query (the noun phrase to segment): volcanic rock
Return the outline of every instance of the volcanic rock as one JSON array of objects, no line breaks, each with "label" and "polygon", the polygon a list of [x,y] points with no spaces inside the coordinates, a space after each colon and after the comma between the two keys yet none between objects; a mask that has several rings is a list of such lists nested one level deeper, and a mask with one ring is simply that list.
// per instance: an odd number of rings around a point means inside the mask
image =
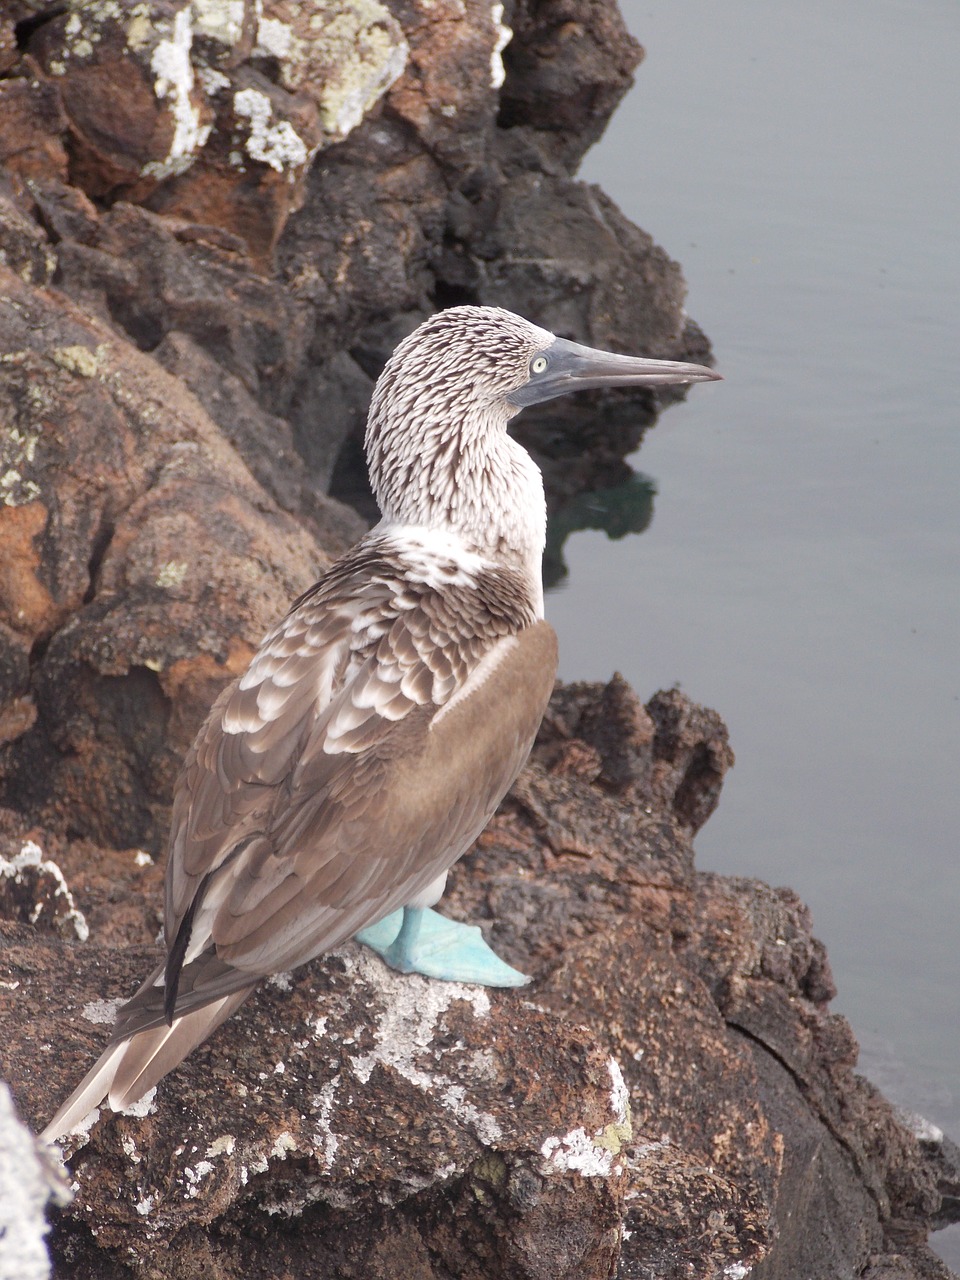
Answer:
[{"label": "volcanic rock", "polygon": [[[22,1117],[40,1126],[102,1048],[113,1011],[154,962],[162,899],[162,856],[175,771],[207,708],[289,603],[359,531],[373,514],[358,445],[371,384],[397,340],[438,306],[461,302],[504,304],[569,337],[631,352],[708,361],[710,344],[686,315],[679,266],[574,170],[626,88],[641,55],[611,0],[485,5],[469,0],[257,1],[13,0],[0,15],[0,797],[0,1068]],[[557,690],[531,762],[474,852],[453,875],[446,910],[487,926],[501,952],[535,978],[529,989],[499,993],[393,975],[355,943],[265,985],[132,1116],[96,1115],[66,1146],[74,1200],[56,1211],[51,1253],[59,1277],[408,1277],[412,1280],[713,1276],[942,1277],[925,1235],[958,1213],[950,1144],[922,1140],[854,1070],[857,1050],[846,1023],[829,1012],[833,981],[805,909],[789,891],[696,873],[691,840],[716,805],[732,757],[722,721],[672,690],[645,705],[619,680]],[[544,468],[555,529],[583,524],[583,491],[600,489],[617,529],[642,527],[649,504],[625,463],[661,403],[645,392],[531,414],[517,431]],[[8,1251],[27,1212],[6,1181],[0,1189],[0,1273],[28,1274]],[[9,1126],[3,1138],[26,1187],[32,1144]]]}]

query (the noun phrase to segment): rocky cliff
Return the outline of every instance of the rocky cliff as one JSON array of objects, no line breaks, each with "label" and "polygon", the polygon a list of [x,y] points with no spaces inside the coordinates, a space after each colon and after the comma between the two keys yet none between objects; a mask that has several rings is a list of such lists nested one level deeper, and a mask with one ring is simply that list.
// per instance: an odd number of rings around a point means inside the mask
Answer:
[{"label": "rocky cliff", "polygon": [[[521,0],[506,7],[462,0],[9,2],[0,15],[0,1019],[0,1066],[23,1120],[37,1126],[98,1052],[114,1007],[152,963],[170,790],[181,758],[216,691],[244,666],[266,627],[361,530],[369,513],[357,443],[372,382],[394,342],[434,308],[463,300],[507,306],[562,334],[631,352],[703,359],[707,343],[684,313],[681,269],[575,169],[627,86],[641,53],[609,0]],[[879,1280],[946,1275],[924,1242],[953,1187],[947,1155],[920,1143],[854,1069],[857,1049],[845,1022],[829,1013],[830,972],[803,906],[788,891],[696,873],[691,840],[716,804],[731,755],[722,722],[673,691],[644,705],[617,679],[558,690],[531,763],[450,888],[446,910],[489,926],[500,952],[536,978],[521,992],[492,992],[394,975],[355,944],[266,986],[132,1116],[101,1117],[67,1147],[73,1201],[52,1211],[51,1251],[57,1276],[522,1278],[854,1276]],[[552,512],[573,527],[576,494],[614,483],[656,406],[649,397],[620,398],[584,415],[567,404],[518,428],[546,472]],[[0,1152],[0,1214],[21,1228],[30,1144],[17,1135]],[[0,1232],[0,1274],[17,1275],[4,1251],[17,1232]],[[55,1178],[38,1164],[30,1188]]]}]

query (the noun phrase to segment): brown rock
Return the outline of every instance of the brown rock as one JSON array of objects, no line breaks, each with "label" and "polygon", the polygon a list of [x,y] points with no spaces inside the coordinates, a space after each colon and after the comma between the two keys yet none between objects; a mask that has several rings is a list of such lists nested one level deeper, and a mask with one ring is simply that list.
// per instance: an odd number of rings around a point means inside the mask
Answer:
[{"label": "brown rock", "polygon": [[498,219],[477,245],[479,265],[477,288],[482,301],[539,316],[539,321],[556,333],[589,334],[592,342],[604,349],[618,348],[672,357],[683,341],[683,303],[686,291],[680,268],[645,234],[628,222],[613,202],[597,188],[565,178],[523,172],[510,179],[500,191]]},{"label": "brown rock", "polygon": [[[469,20],[464,21],[464,8],[454,0],[408,0],[402,6],[402,22],[410,47],[408,69],[392,88],[386,98],[391,111],[413,127],[426,149],[452,168],[467,171],[482,159],[496,115],[501,64],[498,57],[507,33],[496,23],[493,6],[472,4]],[[457,124],[455,129],[449,124],[455,117]]]},{"label": "brown rock", "polygon": [[[717,741],[719,724],[672,692],[641,708],[623,682],[559,689],[534,759],[474,856],[458,866],[447,907],[451,914],[491,922],[498,949],[536,976],[528,991],[493,992],[395,975],[355,944],[268,984],[160,1086],[146,1116],[102,1117],[68,1146],[80,1192],[58,1220],[55,1252],[73,1276],[346,1276],[503,1277],[710,1276],[756,1265],[764,1276],[849,1274],[898,1263],[905,1278],[934,1274],[924,1226],[939,1203],[936,1166],[877,1093],[851,1073],[853,1046],[846,1025],[826,1011],[830,978],[802,907],[790,894],[693,872],[689,825],[669,789],[649,784],[679,764],[673,728],[682,723],[686,752]],[[150,967],[159,871],[147,859],[54,840],[41,859],[58,861],[92,933],[85,945],[22,923],[5,925],[0,1000],[2,1066],[22,1112],[37,1124],[97,1053],[112,1006]],[[0,813],[0,835],[13,861],[30,835],[20,819]],[[604,774],[614,750],[609,718],[619,723],[628,767],[612,789]],[[14,903],[20,921],[37,909],[29,892]],[[745,1033],[749,1010],[769,1011]]]},{"label": "brown rock", "polygon": [[402,30],[387,8],[373,0],[364,6],[295,5],[275,0],[259,6],[248,0],[228,6],[173,0],[148,12],[132,0],[107,5],[75,6],[32,27],[24,38],[31,65],[46,78],[46,87],[65,112],[59,131],[70,125],[71,180],[94,198],[148,201],[155,210],[223,228],[244,240],[252,259],[265,269],[289,214],[302,200],[302,180],[317,149],[344,139],[403,71],[408,50]]},{"label": "brown rock", "polygon": [[[250,1274],[249,1242],[241,1250],[237,1237],[259,1237],[273,1275],[306,1251],[293,1220],[309,1221],[314,1274],[355,1275],[363,1254],[382,1249],[398,1221],[415,1229],[430,1252],[465,1257],[462,1276],[547,1276],[607,1275],[616,1256],[623,1183],[615,1174],[623,1116],[612,1101],[609,1059],[588,1034],[526,1006],[519,1015],[522,1032],[498,1045],[492,1037],[504,996],[395,974],[352,946],[323,963],[268,986],[234,1026],[244,1037],[221,1058],[219,1035],[192,1057],[145,1119],[119,1119],[96,1126],[77,1152],[73,1172],[85,1190],[59,1226],[57,1246],[85,1259],[76,1275],[119,1261],[145,1275],[201,1275],[211,1229],[224,1243],[216,1250],[218,1275]],[[36,1117],[49,1096],[51,1037],[72,1072],[92,1054],[106,1011],[101,1002],[133,981],[149,959],[145,949],[106,953],[71,1000],[73,1025],[64,1024],[64,1005],[49,984],[69,981],[70,956],[40,949],[12,927],[5,938],[4,979],[21,985],[0,991],[0,1000],[32,1022],[28,1038],[18,1043],[29,1078],[11,1062],[19,1097]],[[585,1159],[602,1165],[603,1175],[583,1177],[576,1166]]]},{"label": "brown rock", "polygon": [[573,169],[588,149],[601,135],[612,112],[633,81],[632,73],[643,58],[643,50],[627,30],[617,7],[595,0],[562,0],[547,6],[519,0],[510,19],[515,36],[505,50],[506,80],[501,98],[500,121],[507,128],[524,126],[534,129],[567,169]]},{"label": "brown rock", "polygon": [[57,266],[57,258],[47,236],[28,211],[33,204],[20,177],[0,172],[0,247],[6,264],[26,281],[40,285],[48,284]]},{"label": "brown rock", "polygon": [[5,468],[3,485],[5,504],[0,510],[0,540],[4,548],[4,557],[0,569],[0,618],[10,630],[18,634],[26,647],[39,638],[48,636],[67,615],[71,601],[56,602],[41,577],[41,558],[36,539],[45,532],[49,514],[47,508],[33,494],[39,491],[34,481],[16,468],[31,466],[38,441],[27,426],[22,431],[16,426],[9,431],[3,462]]},{"label": "brown rock", "polygon": [[[572,171],[628,83],[639,54],[611,2],[510,5],[505,85],[497,86],[503,32],[491,6],[405,0],[336,7],[286,2],[47,5],[17,0],[0,17],[0,409],[0,798],[0,892],[6,967],[0,986],[0,1068],[33,1121],[43,1119],[103,1044],[108,1001],[125,996],[154,959],[163,874],[141,843],[162,844],[172,783],[186,744],[221,684],[242,668],[265,627],[360,526],[324,493],[335,482],[363,506],[364,484],[351,469],[371,382],[397,340],[438,304],[497,301],[594,345],[707,360],[708,342],[684,315],[680,268]],[[713,809],[732,756],[721,720],[673,691],[642,705],[620,678],[558,690],[529,768],[451,887],[449,910],[487,923],[499,949],[537,979],[527,991],[490,994],[393,976],[353,945],[263,990],[159,1089],[153,1114],[101,1119],[71,1157],[81,1192],[58,1220],[54,1249],[60,1275],[403,1277],[712,1276],[941,1276],[924,1243],[928,1225],[956,1214],[955,1177],[853,1072],[856,1048],[845,1022],[828,1013],[833,981],[804,909],[790,892],[695,874],[691,837]],[[564,405],[521,428],[547,473],[552,512],[583,489],[617,485],[656,405],[646,395],[593,407]]]},{"label": "brown rock", "polygon": [[8,272],[6,295],[17,303],[6,312],[8,422],[6,484],[5,625],[28,645],[44,645],[31,671],[31,688],[40,717],[3,756],[6,795],[72,830],[95,833],[106,843],[160,842],[174,775],[216,689],[243,666],[266,629],[316,576],[324,556],[293,519],[277,511],[192,396],[152,361],[62,301],[33,291]]},{"label": "brown rock", "polygon": [[212,115],[193,76],[189,60],[191,5],[185,0],[171,0],[148,16],[128,0],[119,3],[72,8],[37,27],[28,40],[28,51],[42,71],[59,90],[72,135],[71,179],[92,197],[114,196],[124,189],[151,187],[163,178],[189,165],[207,138]]},{"label": "brown rock", "polygon": [[67,156],[63,141],[67,121],[57,87],[34,78],[18,78],[0,81],[0,165],[18,178],[40,180],[65,179],[67,175]]}]

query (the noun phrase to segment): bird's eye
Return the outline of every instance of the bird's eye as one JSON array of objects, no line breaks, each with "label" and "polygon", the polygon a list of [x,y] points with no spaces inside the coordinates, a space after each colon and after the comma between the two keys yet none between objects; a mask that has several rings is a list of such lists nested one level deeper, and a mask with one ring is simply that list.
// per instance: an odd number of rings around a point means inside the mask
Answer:
[{"label": "bird's eye", "polygon": [[531,361],[530,366],[531,373],[536,374],[544,373],[548,366],[548,361],[546,357],[541,355],[536,357]]}]

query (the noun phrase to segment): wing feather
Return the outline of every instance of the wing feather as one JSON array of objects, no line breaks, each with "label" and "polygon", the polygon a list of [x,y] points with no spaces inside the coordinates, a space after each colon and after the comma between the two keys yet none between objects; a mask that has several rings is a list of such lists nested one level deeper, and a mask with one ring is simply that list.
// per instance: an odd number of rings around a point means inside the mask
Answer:
[{"label": "wing feather", "polygon": [[[184,976],[207,955],[212,989],[223,995],[222,964],[252,976],[300,964],[413,898],[448,868],[478,834],[523,764],[552,687],[556,663],[555,637],[547,624],[537,621],[519,580],[511,585],[495,573],[444,591],[404,578],[403,565],[362,545],[358,554],[344,558],[266,639],[245,674],[217,700],[185,764],[175,797],[167,889],[167,937],[172,940],[193,903],[192,931]],[[490,693],[484,668],[499,669],[501,688]],[[195,1008],[202,993],[193,985],[188,1003]]]}]

